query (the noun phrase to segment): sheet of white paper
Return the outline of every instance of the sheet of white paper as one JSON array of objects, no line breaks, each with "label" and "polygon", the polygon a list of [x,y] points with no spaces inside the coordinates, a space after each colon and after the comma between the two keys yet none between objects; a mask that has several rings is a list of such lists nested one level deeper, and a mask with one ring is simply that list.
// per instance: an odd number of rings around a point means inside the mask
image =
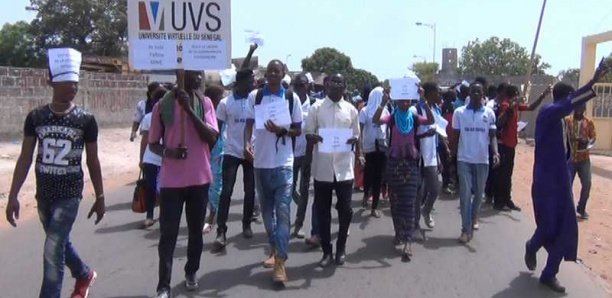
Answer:
[{"label": "sheet of white paper", "polygon": [[186,70],[221,70],[226,69],[231,66],[226,59],[227,45],[225,41],[195,40],[187,40],[183,42],[183,55],[182,59],[184,68]]},{"label": "sheet of white paper", "polygon": [[522,131],[528,124],[528,122],[520,121],[518,123],[518,132]]},{"label": "sheet of white paper", "polygon": [[449,122],[440,115],[436,113],[434,113],[435,122],[436,126],[436,132],[446,138],[447,137],[446,130],[448,123]]},{"label": "sheet of white paper", "polygon": [[255,105],[255,129],[265,129],[265,124],[269,119],[273,122],[278,126],[283,126],[290,125],[292,121],[290,116],[288,104],[285,100],[281,101],[276,101],[271,103]]},{"label": "sheet of white paper", "polygon": [[135,40],[130,43],[130,49],[136,53],[140,53],[142,54],[135,55],[132,61],[133,67],[140,70],[160,70],[177,69],[177,52],[176,50],[177,44],[175,40]]},{"label": "sheet of white paper", "polygon": [[78,74],[81,62],[81,53],[73,49],[69,48],[54,48],[48,50],[49,62],[49,67],[53,76],[63,73],[74,72]]},{"label": "sheet of white paper", "polygon": [[318,148],[319,152],[324,153],[334,153],[351,152],[352,146],[346,143],[349,139],[353,137],[352,129],[348,128],[321,128],[318,133],[322,138],[324,142],[318,143]]},{"label": "sheet of white paper", "polygon": [[392,100],[399,100],[418,99],[421,97],[418,93],[419,88],[417,84],[418,84],[418,79],[407,77],[405,78],[391,79],[390,82],[391,89],[390,96]]}]

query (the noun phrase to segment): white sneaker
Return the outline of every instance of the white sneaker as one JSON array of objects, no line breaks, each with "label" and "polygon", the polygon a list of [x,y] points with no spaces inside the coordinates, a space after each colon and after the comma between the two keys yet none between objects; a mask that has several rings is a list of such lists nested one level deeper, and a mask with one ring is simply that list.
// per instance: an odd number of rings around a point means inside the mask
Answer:
[{"label": "white sneaker", "polygon": [[435,223],[431,214],[425,213],[423,213],[423,215],[424,221],[427,226],[428,227],[432,229],[434,228],[435,224]]}]

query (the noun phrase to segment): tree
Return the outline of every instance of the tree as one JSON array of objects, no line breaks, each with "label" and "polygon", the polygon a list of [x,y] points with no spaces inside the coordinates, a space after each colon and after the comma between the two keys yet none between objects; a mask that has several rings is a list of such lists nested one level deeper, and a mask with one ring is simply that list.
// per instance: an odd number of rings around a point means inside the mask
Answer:
[{"label": "tree", "polygon": [[0,65],[23,67],[39,67],[45,64],[44,56],[41,55],[37,50],[35,46],[35,41],[36,37],[32,32],[30,24],[21,21],[13,24],[5,24],[0,31]]},{"label": "tree", "polygon": [[309,57],[302,59],[302,70],[310,72],[320,72],[330,74],[336,73],[347,74],[348,70],[352,69],[351,58],[333,48],[326,47],[324,48],[319,48]]},{"label": "tree", "polygon": [[430,81],[434,81],[437,73],[438,67],[438,63],[417,62],[413,64],[412,69],[417,75],[421,81],[426,82]]},{"label": "tree", "polygon": [[308,72],[317,72],[329,74],[329,75],[339,73],[345,76],[348,91],[351,92],[356,89],[360,91],[367,85],[373,86],[379,82],[377,77],[371,73],[365,70],[353,68],[351,58],[343,53],[333,48],[326,47],[324,48],[319,48],[309,57],[302,59],[302,70]]},{"label": "tree", "polygon": [[379,82],[377,77],[373,74],[365,70],[361,69],[351,69],[345,74],[345,78],[347,83],[347,90],[351,91],[357,90],[361,93],[365,86],[374,86]]},{"label": "tree", "polygon": [[581,69],[575,68],[571,68],[569,69],[560,71],[558,75],[558,77],[562,79],[561,80],[570,84],[575,87],[577,87],[579,82],[580,70]]},{"label": "tree", "polygon": [[32,29],[38,34],[37,45],[40,49],[46,49],[55,46],[70,46],[86,54],[106,56],[120,56],[125,53],[127,38],[127,1],[123,0],[30,0],[31,4],[38,12],[37,16],[32,22]]},{"label": "tree", "polygon": [[[467,46],[463,47],[459,67],[461,73],[465,75],[482,75],[486,76],[499,75],[505,76],[520,75],[525,75],[530,64],[530,56],[525,48],[509,39],[500,39],[497,37],[492,37],[482,43],[479,39],[469,42]],[[536,55],[534,74],[544,74],[544,71],[551,66],[547,63],[543,63],[541,56]]]}]

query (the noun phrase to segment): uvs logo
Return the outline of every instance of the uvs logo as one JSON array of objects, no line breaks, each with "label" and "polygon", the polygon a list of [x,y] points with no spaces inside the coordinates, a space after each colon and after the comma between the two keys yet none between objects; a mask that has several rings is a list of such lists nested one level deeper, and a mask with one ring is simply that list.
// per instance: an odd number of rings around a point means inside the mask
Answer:
[{"label": "uvs logo", "polygon": [[[170,4],[171,27],[176,31],[183,31],[185,30],[198,32],[204,25],[208,32],[217,32],[221,27],[221,19],[219,16],[221,9],[220,5],[215,2],[207,2],[196,3],[181,1],[172,1]],[[139,1],[138,5],[139,27],[140,31],[165,31],[165,5],[160,4],[160,1]]]}]

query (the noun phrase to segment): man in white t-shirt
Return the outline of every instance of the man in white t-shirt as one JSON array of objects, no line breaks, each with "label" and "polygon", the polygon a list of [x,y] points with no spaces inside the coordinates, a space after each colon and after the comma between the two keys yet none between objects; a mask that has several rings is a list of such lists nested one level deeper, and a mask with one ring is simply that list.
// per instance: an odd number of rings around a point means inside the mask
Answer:
[{"label": "man in white t-shirt", "polygon": [[482,84],[475,82],[470,85],[470,102],[465,106],[457,108],[453,115],[452,127],[456,130],[458,137],[457,155],[458,159],[457,167],[459,178],[459,191],[462,220],[462,231],[459,241],[463,243],[469,242],[473,236],[473,230],[478,229],[478,214],[484,191],[489,169],[489,145],[492,149],[494,166],[499,163],[496,135],[496,121],[494,112],[488,107],[483,106],[484,93]]},{"label": "man in white t-shirt", "polygon": [[[294,139],[294,152],[293,175],[292,194],[293,200],[297,206],[296,219],[292,236],[300,239],[306,237],[302,229],[304,223],[306,211],[308,206],[310,179],[311,173],[311,160],[307,159],[306,153],[307,147],[307,142],[304,132],[303,134]],[[302,130],[304,131],[306,126],[306,120],[311,104],[311,100],[309,96],[309,85],[307,76],[304,74],[298,74],[294,79],[292,83],[293,89],[300,99],[302,115],[303,119],[302,124]],[[311,237],[318,237],[318,231],[316,219],[316,213],[313,206],[312,219],[312,224]],[[298,175],[300,179],[298,185]]]},{"label": "man in white t-shirt", "polygon": [[251,227],[251,223],[254,209],[255,189],[253,161],[245,157],[244,146],[244,135],[245,127],[249,110],[248,96],[252,89],[254,80],[253,71],[249,69],[245,69],[237,72],[236,77],[236,81],[231,95],[221,100],[217,108],[217,117],[221,127],[223,123],[227,124],[226,137],[223,150],[224,154],[222,168],[222,187],[217,214],[217,236],[215,242],[215,250],[219,250],[225,247],[227,243],[226,233],[227,229],[226,223],[228,218],[231,198],[235,184],[238,167],[242,165],[243,173],[244,199],[242,225],[244,238],[252,238],[253,234]]},{"label": "man in white t-shirt", "polygon": [[[418,202],[423,205],[421,211],[425,223],[429,228],[433,228],[435,223],[431,215],[432,210],[435,202],[438,198],[441,190],[441,178],[439,168],[440,162],[438,154],[438,146],[442,141],[436,131],[436,123],[429,125],[420,125],[417,129],[417,137],[419,140],[419,150],[423,164],[421,173],[422,181],[418,195]],[[423,96],[431,108],[433,114],[441,117],[441,112],[438,106],[441,101],[439,89],[437,84],[430,82],[422,84]],[[412,112],[420,116],[427,117],[425,105],[425,102],[420,102],[410,108]],[[420,214],[416,213],[416,225],[419,226]]]},{"label": "man in white t-shirt", "polygon": [[[285,74],[283,63],[279,60],[272,60],[267,67],[265,75],[267,83],[263,88],[253,91],[249,96],[247,120],[244,136],[245,154],[247,158],[253,156],[252,137],[255,133],[257,147],[254,153],[255,182],[262,210],[262,216],[272,250],[270,258],[263,264],[269,266],[273,264],[274,268],[273,278],[275,282],[287,282],[285,263],[287,257],[290,228],[291,187],[293,180],[293,161],[294,157],[291,138],[301,135],[301,124],[302,120],[301,105],[298,96],[292,93],[288,94],[286,89],[281,86],[281,81]],[[271,110],[272,104],[281,102],[286,103],[292,110],[277,110],[278,117],[283,117],[280,113],[289,112],[291,125],[277,125],[270,118],[264,120],[264,129],[255,129],[262,123],[257,123],[255,108],[263,110]],[[289,102],[292,97],[292,103]]]}]

